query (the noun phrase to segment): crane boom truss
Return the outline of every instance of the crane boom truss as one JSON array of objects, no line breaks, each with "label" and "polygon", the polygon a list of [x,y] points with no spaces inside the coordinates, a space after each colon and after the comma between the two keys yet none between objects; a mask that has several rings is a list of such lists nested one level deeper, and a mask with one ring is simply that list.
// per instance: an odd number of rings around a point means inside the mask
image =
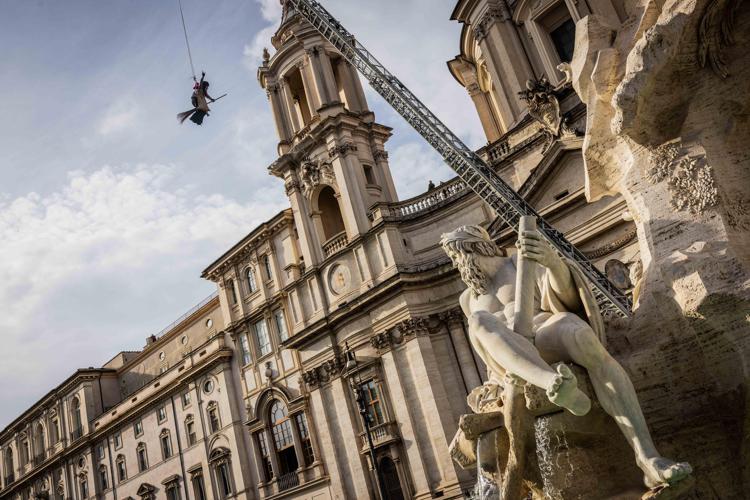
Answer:
[{"label": "crane boom truss", "polygon": [[521,216],[536,216],[538,229],[556,250],[573,262],[590,282],[592,291],[603,313],[611,313],[625,317],[631,315],[631,300],[589,261],[587,257],[546,221],[516,192],[495,173],[480,156],[470,149],[419,100],[400,80],[393,75],[348,31],[316,0],[287,0],[287,7],[291,5],[299,15],[307,21],[353,65],[379,94],[433,147],[464,182],[471,189],[491,207],[504,222],[517,232]]}]

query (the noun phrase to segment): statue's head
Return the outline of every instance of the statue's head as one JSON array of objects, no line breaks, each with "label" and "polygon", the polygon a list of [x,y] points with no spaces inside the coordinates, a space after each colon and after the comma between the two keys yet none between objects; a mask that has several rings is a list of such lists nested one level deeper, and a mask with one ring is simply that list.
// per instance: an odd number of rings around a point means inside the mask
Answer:
[{"label": "statue's head", "polygon": [[505,252],[494,243],[486,230],[478,225],[460,226],[454,231],[442,235],[441,242],[443,248],[459,271],[464,282],[475,294],[479,295],[487,293],[488,278],[478,262],[483,258],[505,257]]}]

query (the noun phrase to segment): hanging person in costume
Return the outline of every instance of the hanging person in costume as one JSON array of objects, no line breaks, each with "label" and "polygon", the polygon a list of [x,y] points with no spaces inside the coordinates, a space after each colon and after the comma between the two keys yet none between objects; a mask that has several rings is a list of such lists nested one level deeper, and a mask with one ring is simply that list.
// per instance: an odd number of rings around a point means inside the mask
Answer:
[{"label": "hanging person in costume", "polygon": [[200,82],[196,81],[191,98],[191,102],[194,107],[190,110],[178,114],[178,120],[182,123],[188,118],[197,125],[202,125],[204,117],[207,116],[210,110],[208,106],[208,101],[214,102],[215,100],[208,94],[209,82],[205,80],[205,72],[202,72],[202,76]]}]

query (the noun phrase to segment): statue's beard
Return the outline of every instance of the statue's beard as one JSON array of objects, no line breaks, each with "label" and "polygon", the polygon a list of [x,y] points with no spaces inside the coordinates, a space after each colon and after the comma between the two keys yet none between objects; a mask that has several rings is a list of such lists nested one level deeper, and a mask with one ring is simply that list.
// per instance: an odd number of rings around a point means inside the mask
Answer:
[{"label": "statue's beard", "polygon": [[488,279],[486,274],[477,263],[477,255],[473,253],[463,253],[456,261],[456,265],[465,284],[472,290],[475,295],[484,295],[488,293]]}]

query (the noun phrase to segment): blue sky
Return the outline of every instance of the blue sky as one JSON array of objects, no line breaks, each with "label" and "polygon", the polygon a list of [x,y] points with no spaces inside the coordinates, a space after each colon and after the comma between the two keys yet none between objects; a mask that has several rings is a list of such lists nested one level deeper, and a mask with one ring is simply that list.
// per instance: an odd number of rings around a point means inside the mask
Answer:
[{"label": "blue sky", "polygon": [[[0,100],[0,239],[0,330],[6,347],[0,355],[1,428],[78,367],[99,366],[117,352],[142,348],[148,335],[154,333],[214,290],[213,284],[200,280],[200,270],[259,223],[286,207],[283,185],[265,171],[275,157],[276,137],[265,94],[254,76],[263,46],[268,46],[280,14],[278,0],[182,0],[197,70],[206,69],[214,95],[228,92],[202,127],[176,124],[175,114],[189,107],[191,78],[176,0],[3,0],[0,21],[4,99]],[[445,63],[457,53],[460,25],[448,20],[455,0],[326,0],[326,7],[473,148],[483,145],[483,137],[469,97],[448,73]],[[387,145],[399,194],[404,199],[424,191],[428,179],[440,181],[452,175],[425,143],[368,87],[367,98],[379,121],[394,128],[394,137]]]}]

